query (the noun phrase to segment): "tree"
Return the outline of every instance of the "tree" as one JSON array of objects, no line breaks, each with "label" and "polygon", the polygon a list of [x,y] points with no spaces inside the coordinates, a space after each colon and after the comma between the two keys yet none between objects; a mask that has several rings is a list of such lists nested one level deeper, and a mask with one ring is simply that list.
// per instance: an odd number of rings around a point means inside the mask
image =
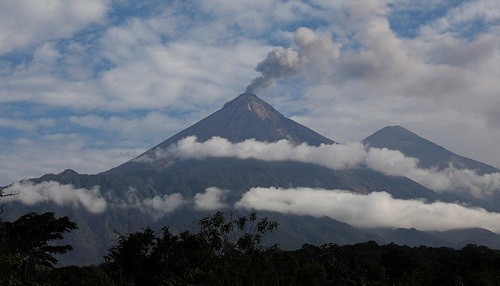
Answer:
[{"label": "tree", "polygon": [[29,280],[35,275],[41,271],[52,268],[57,262],[54,254],[63,254],[73,249],[70,245],[51,245],[52,242],[63,239],[63,234],[71,231],[77,228],[76,223],[70,221],[68,217],[55,218],[53,212],[47,212],[42,214],[34,213],[29,213],[22,216],[14,222],[3,222],[1,228],[0,239],[4,245],[0,254],[2,266],[3,278],[9,277],[21,281]]},{"label": "tree", "polygon": [[262,240],[266,234],[276,229],[278,225],[277,222],[264,218],[259,218],[254,211],[247,216],[240,216],[230,212],[229,216],[219,211],[213,215],[208,216],[200,220],[198,224],[199,230],[199,235],[208,242],[217,254],[222,255],[235,251],[239,251],[247,253],[262,250]]},{"label": "tree", "polygon": [[117,284],[143,285],[186,284],[232,284],[238,281],[256,281],[254,277],[267,277],[261,273],[269,268],[265,267],[266,263],[258,263],[264,261],[266,248],[261,244],[265,235],[277,227],[277,223],[266,218],[258,218],[255,213],[245,216],[237,216],[233,213],[228,215],[219,211],[213,215],[201,219],[198,224],[198,230],[194,233],[187,231],[175,235],[166,227],[162,229],[163,233],[159,234],[149,228],[123,236],[119,237],[116,245],[112,246],[109,250],[104,267]]}]

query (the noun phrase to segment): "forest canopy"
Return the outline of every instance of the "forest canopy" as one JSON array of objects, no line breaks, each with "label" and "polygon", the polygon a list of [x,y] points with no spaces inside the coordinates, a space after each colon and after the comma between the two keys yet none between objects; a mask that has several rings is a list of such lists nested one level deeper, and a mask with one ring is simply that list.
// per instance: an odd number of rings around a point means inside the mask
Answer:
[{"label": "forest canopy", "polygon": [[53,213],[29,213],[12,222],[0,221],[0,285],[227,285],[471,285],[500,285],[500,252],[483,246],[469,245],[462,249],[402,246],[394,244],[380,245],[373,241],[352,245],[341,246],[333,243],[318,246],[307,244],[296,250],[283,250],[277,245],[268,246],[263,243],[266,235],[279,227],[276,222],[253,213],[246,215],[217,212],[198,221],[196,230],[173,233],[167,226],[159,231],[147,228],[119,236],[100,265],[55,267],[57,262],[53,255],[66,253],[72,249],[70,245],[60,245],[54,244],[62,239],[64,234],[76,229],[76,224],[65,217],[55,218]]}]

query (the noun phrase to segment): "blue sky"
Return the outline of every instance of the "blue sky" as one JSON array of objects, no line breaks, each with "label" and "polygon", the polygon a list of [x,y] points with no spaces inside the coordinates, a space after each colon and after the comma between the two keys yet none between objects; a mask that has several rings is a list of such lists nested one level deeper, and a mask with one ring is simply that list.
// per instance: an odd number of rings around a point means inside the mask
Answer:
[{"label": "blue sky", "polygon": [[261,75],[255,68],[274,50],[294,63],[286,76],[270,76],[270,86],[256,90],[257,94],[284,114],[338,142],[356,142],[387,125],[401,125],[455,152],[500,167],[500,50],[500,5],[496,0],[460,1],[431,1],[387,0],[332,1],[216,0],[191,1],[65,0],[0,0],[0,161],[0,185],[70,168],[82,173],[97,173],[123,163],[218,109],[226,102],[244,91],[253,79]]}]

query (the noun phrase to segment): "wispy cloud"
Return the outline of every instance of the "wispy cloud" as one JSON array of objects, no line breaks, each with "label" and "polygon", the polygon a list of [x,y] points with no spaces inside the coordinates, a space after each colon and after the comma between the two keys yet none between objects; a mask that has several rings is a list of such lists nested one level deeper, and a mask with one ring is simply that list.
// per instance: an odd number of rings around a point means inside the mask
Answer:
[{"label": "wispy cloud", "polygon": [[124,209],[137,209],[144,213],[148,214],[155,219],[160,218],[173,212],[188,202],[180,193],[158,195],[151,197],[146,197],[137,193],[139,192],[134,188],[130,187],[126,192],[124,197],[118,197],[112,194],[108,198],[112,207]]},{"label": "wispy cloud", "polygon": [[492,212],[479,208],[471,208],[457,204],[440,202],[428,203],[421,200],[408,200],[394,199],[386,192],[374,192],[367,195],[358,194],[343,190],[333,190],[302,188],[289,189],[273,188],[252,188],[242,196],[241,200],[234,205],[238,208],[253,209],[257,210],[278,212],[286,214],[305,215],[311,215],[317,217],[327,216],[347,223],[355,227],[372,228],[380,227],[389,228],[414,228],[425,231],[436,230],[440,231],[453,229],[481,227],[500,234],[500,214]]},{"label": "wispy cloud", "polygon": [[61,0],[49,1],[43,0],[39,1],[35,0],[20,0],[18,1],[2,1],[0,4],[0,54],[6,53],[16,49],[25,49],[37,44],[48,40],[71,36],[71,34],[83,28],[92,23],[103,21],[108,9],[109,1],[103,0],[91,0],[83,2],[76,0]]},{"label": "wispy cloud", "polygon": [[[254,68],[274,50],[296,55],[302,65],[288,74],[294,79],[278,78],[272,87],[258,94],[286,115],[339,142],[355,141],[386,125],[403,124],[457,153],[499,166],[500,119],[498,89],[499,67],[499,49],[498,0],[462,1],[396,1],[388,0],[332,1],[233,1],[219,0],[166,2],[144,1],[140,4],[109,0],[69,1],[20,0],[0,2],[0,108],[6,133],[1,132],[0,159],[7,158],[12,167],[1,166],[0,180],[8,182],[41,173],[29,165],[36,160],[37,170],[64,170],[67,166],[53,167],[58,144],[46,147],[55,152],[44,152],[15,142],[26,140],[39,141],[48,133],[76,132],[94,137],[82,149],[91,149],[97,155],[87,162],[73,156],[68,167],[89,172],[100,172],[105,164],[98,157],[109,158],[109,147],[127,142],[127,147],[146,149],[145,143],[167,138],[184,125],[199,120],[244,90],[251,80],[262,74]],[[79,128],[66,124],[72,117],[74,124],[91,126],[92,116],[100,117],[101,130],[114,132],[111,136],[92,128]],[[54,125],[38,134],[37,117],[56,121]],[[143,128],[152,118],[158,118],[158,125],[169,124],[169,128]],[[390,15],[401,15],[414,31],[407,33],[408,26],[400,25]],[[418,11],[420,17],[415,18],[411,11]],[[142,129],[141,136],[133,133]],[[23,137],[30,131],[30,138]]]},{"label": "wispy cloud", "polygon": [[227,206],[224,201],[224,197],[229,191],[214,187],[209,187],[211,188],[206,188],[204,193],[197,193],[193,198],[195,208],[201,210],[215,210],[223,208]]},{"label": "wispy cloud", "polygon": [[82,188],[75,188],[71,185],[66,185],[53,181],[47,181],[36,184],[30,181],[24,181],[15,183],[2,191],[5,193],[14,195],[3,198],[7,202],[17,201],[27,205],[33,205],[41,203],[52,202],[60,206],[69,206],[75,208],[82,207],[92,213],[101,213],[105,211],[108,206],[106,201],[101,194],[98,186],[97,186],[90,190]]},{"label": "wispy cloud", "polygon": [[55,120],[48,118],[43,118],[35,120],[28,120],[8,118],[4,118],[0,117],[0,128],[10,128],[17,129],[25,131],[34,131],[39,128],[48,127],[54,126],[56,124]]},{"label": "wispy cloud", "polygon": [[58,133],[31,138],[22,137],[10,142],[3,143],[0,149],[0,161],[10,163],[6,164],[0,164],[0,185],[6,185],[19,180],[41,176],[47,173],[58,173],[66,169],[72,169],[78,172],[83,173],[101,172],[116,166],[125,162],[144,152],[145,148],[131,148],[118,144],[114,146],[103,146],[100,141],[85,135],[74,133]]}]

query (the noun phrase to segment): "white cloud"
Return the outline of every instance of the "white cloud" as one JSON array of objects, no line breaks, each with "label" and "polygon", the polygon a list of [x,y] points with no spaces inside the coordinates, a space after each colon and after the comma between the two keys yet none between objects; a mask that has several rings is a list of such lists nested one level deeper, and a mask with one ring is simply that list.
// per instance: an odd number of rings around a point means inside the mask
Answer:
[{"label": "white cloud", "polygon": [[[163,113],[161,125],[171,118],[182,118],[168,128],[182,128],[186,113],[200,112],[189,117],[194,122],[243,90],[250,80],[258,75],[253,68],[276,46],[293,49],[309,61],[304,73],[259,94],[286,115],[339,142],[359,140],[386,125],[405,125],[456,152],[500,167],[500,143],[499,58],[498,0],[465,1],[439,18],[426,23],[422,19],[420,32],[413,38],[398,37],[391,29],[395,23],[388,23],[390,13],[397,13],[399,4],[425,12],[427,8],[457,6],[449,1],[338,1],[316,0],[310,3],[302,1],[181,1],[157,9],[147,17],[140,10],[132,16],[111,11],[109,7],[120,9],[120,2],[100,1],[21,0],[0,2],[0,54],[11,52],[24,54],[21,59],[0,58],[0,97],[3,125],[32,132],[33,119],[18,120],[15,114],[28,103],[41,113],[73,112],[78,124],[90,126],[91,119],[80,112],[86,110],[100,115],[92,118],[104,128],[127,138],[128,152],[122,147],[123,138],[87,138],[80,150],[82,158],[91,158],[92,162],[77,158],[75,154],[63,151],[69,162],[55,158],[60,144],[46,145],[40,151],[35,148],[36,140],[5,136],[0,147],[0,159],[9,161],[9,166],[0,166],[0,180],[6,183],[29,176],[71,168],[86,172],[97,172],[136,156],[133,150],[145,149],[143,134],[165,130],[159,127],[144,128],[155,113]],[[95,33],[77,33],[95,23],[100,25]],[[486,23],[479,32],[470,29],[475,21]],[[107,146],[118,144],[116,148],[104,148],[92,142],[106,140]],[[130,119],[130,110],[140,110],[141,115]],[[53,126],[65,133],[67,126]],[[464,30],[470,37],[460,38]]]},{"label": "white cloud", "polygon": [[132,208],[137,209],[144,213],[151,215],[155,220],[173,212],[182,206],[186,204],[186,201],[180,193],[157,195],[153,197],[143,197],[138,194],[136,189],[130,188],[125,194],[125,198],[110,197],[110,205],[117,208],[128,209]]},{"label": "white cloud", "polygon": [[166,134],[171,134],[190,124],[190,122],[176,117],[169,116],[160,112],[152,111],[141,117],[135,117],[129,118],[118,116],[113,116],[106,118],[92,114],[81,116],[72,116],[69,118],[70,122],[74,123],[87,128],[110,131],[119,134],[121,137],[129,140],[147,138],[147,142],[153,142],[152,137],[153,138],[159,141],[165,139]]},{"label": "white cloud", "polygon": [[430,35],[438,33],[456,32],[460,32],[464,25],[472,23],[475,21],[484,21],[488,23],[493,23],[499,19],[500,19],[500,2],[493,0],[477,0],[475,1],[465,1],[459,5],[451,9],[442,17],[424,26],[420,29],[420,33],[424,35]]},{"label": "white cloud", "polygon": [[83,207],[93,213],[101,213],[105,211],[107,207],[107,201],[101,196],[98,185],[90,190],[79,188],[75,188],[71,185],[63,185],[53,181],[47,181],[36,184],[30,181],[23,181],[21,182],[17,182],[2,191],[6,194],[13,194],[15,195],[5,197],[4,201],[8,202],[13,201],[18,201],[26,205],[33,205],[48,202],[52,202],[60,206],[70,206],[74,208]]},{"label": "white cloud", "polygon": [[16,49],[21,49],[30,48],[30,46],[50,40],[66,37],[92,23],[99,22],[103,20],[108,8],[109,1],[103,0],[91,0],[87,1],[71,0],[19,0],[17,1],[0,1],[0,54],[6,53]]},{"label": "white cloud", "polygon": [[226,205],[224,202],[224,195],[229,191],[213,187],[211,187],[206,189],[204,193],[198,193],[193,197],[194,204],[194,208],[202,210],[215,210],[220,209],[226,207]]},{"label": "white cloud", "polygon": [[173,194],[168,194],[157,196],[152,197],[154,198],[147,198],[143,200],[143,206],[148,209],[153,211],[157,216],[166,214],[170,213],[174,211],[185,203],[183,196],[179,193],[175,193]]},{"label": "white cloud", "polygon": [[[197,142],[195,136],[189,136],[172,145],[166,150],[157,150],[155,155],[161,158],[168,157],[191,158],[200,159],[208,157],[234,157],[242,159],[255,159],[267,161],[296,161],[316,164],[337,170],[366,167],[390,176],[405,176],[435,191],[464,191],[477,198],[484,198],[500,188],[500,173],[477,175],[474,171],[465,169],[461,170],[451,166],[443,170],[419,168],[418,159],[407,157],[399,151],[391,150],[384,148],[365,148],[361,143],[339,144],[312,146],[305,144],[296,145],[286,140],[282,140],[273,143],[261,142],[251,139],[236,143],[232,143],[224,138],[214,137],[204,142]],[[142,158],[152,160],[156,158]]]},{"label": "white cloud", "polygon": [[0,129],[1,127],[12,128],[17,129],[25,131],[33,131],[39,128],[44,127],[50,127],[55,125],[55,120],[48,118],[43,118],[36,120],[12,119],[14,118],[4,118],[0,117]]},{"label": "white cloud", "polygon": [[471,208],[456,204],[439,202],[429,203],[419,200],[408,200],[394,199],[386,192],[374,192],[367,195],[363,195],[341,190],[332,190],[301,188],[291,189],[269,188],[252,188],[242,196],[241,200],[234,205],[238,208],[242,208],[278,212],[286,214],[309,215],[318,217],[327,216],[347,223],[356,227],[374,228],[378,227],[393,228],[414,228],[425,231],[434,230],[442,231],[454,229],[478,227],[485,228],[500,234],[500,214],[486,211],[480,208]]},{"label": "white cloud", "polygon": [[257,141],[253,139],[246,140],[238,143],[232,143],[224,138],[214,137],[202,143],[196,141],[196,136],[190,136],[181,140],[169,148],[163,156],[177,156],[183,158],[195,158],[199,159],[207,157],[236,157],[242,159],[255,159],[269,161],[285,161],[287,160],[319,164],[334,169],[344,169],[357,167],[362,163],[365,155],[365,151],[362,143],[355,143],[346,145],[336,144],[329,145],[325,144],[318,146],[310,146],[305,143],[299,145],[295,145],[291,142],[287,140],[282,140],[272,143]]},{"label": "white cloud", "polygon": [[96,141],[87,135],[74,134],[56,134],[41,136],[33,138],[19,138],[10,143],[10,141],[2,145],[0,149],[0,161],[9,163],[0,164],[0,185],[6,185],[19,180],[41,176],[47,173],[58,173],[66,169],[73,169],[80,173],[95,173],[105,171],[111,168],[119,165],[144,152],[147,148],[131,148],[126,146],[126,142],[120,142],[113,146],[101,146],[102,142]]},{"label": "white cloud", "polygon": [[[500,70],[496,64],[500,60],[498,33],[492,28],[471,39],[463,39],[451,33],[419,35],[415,38],[401,38],[394,33],[386,15],[388,8],[384,1],[357,1],[355,5],[350,6],[352,26],[340,33],[332,27],[328,31],[323,27],[314,30],[301,28],[295,31],[296,38],[306,30],[310,37],[321,37],[332,47],[343,45],[337,55],[333,52],[322,52],[320,46],[310,45],[308,52],[317,55],[317,63],[309,65],[316,68],[302,69],[302,75],[309,81],[294,85],[295,91],[283,84],[264,94],[276,98],[276,93],[288,92],[299,98],[294,100],[276,99],[279,110],[290,110],[294,118],[303,120],[315,129],[323,128],[325,134],[339,140],[336,135],[344,129],[353,133],[352,125],[374,131],[384,126],[404,123],[435,134],[439,139],[450,142],[449,146],[456,150],[465,150],[465,154],[495,165],[499,164],[498,148],[494,145],[500,138],[500,129],[496,128],[500,122],[500,100],[498,96]],[[294,47],[300,56],[304,56],[305,50],[296,39]],[[482,6],[481,11],[487,11],[485,1],[473,1],[473,7]],[[346,132],[341,132],[350,140],[360,140],[362,135],[355,136]],[[463,136],[463,128],[482,137],[482,141],[475,136]],[[342,115],[337,112],[339,108],[347,108]],[[456,137],[448,140],[443,134]],[[451,113],[455,118],[448,118]]]}]

